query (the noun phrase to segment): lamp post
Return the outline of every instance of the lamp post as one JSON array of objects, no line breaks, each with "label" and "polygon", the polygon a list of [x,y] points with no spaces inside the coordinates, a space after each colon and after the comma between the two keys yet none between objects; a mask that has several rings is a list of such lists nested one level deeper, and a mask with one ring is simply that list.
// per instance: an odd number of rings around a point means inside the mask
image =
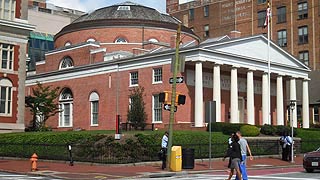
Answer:
[{"label": "lamp post", "polygon": [[291,128],[291,135],[292,139],[291,150],[291,163],[294,163],[293,156],[294,158],[293,145],[294,147],[293,134],[293,112],[295,108],[295,106],[296,100],[290,100],[289,107],[290,105],[291,114],[290,118],[291,118],[290,122]]}]

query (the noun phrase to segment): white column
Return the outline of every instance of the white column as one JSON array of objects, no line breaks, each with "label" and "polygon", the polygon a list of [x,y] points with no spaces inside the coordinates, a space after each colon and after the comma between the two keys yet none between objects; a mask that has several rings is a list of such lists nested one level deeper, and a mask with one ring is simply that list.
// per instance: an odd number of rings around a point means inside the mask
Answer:
[{"label": "white column", "polygon": [[309,102],[308,85],[308,81],[310,80],[304,79],[302,83],[303,83],[303,90],[302,88],[303,95],[302,99],[303,99],[302,105],[303,111],[302,113],[303,117],[302,116],[303,122],[303,128],[309,128]]},{"label": "white column", "polygon": [[277,95],[276,100],[277,98],[276,102],[277,108],[277,125],[284,125],[284,115],[283,108],[284,104],[282,103],[284,103],[283,98],[283,79],[281,75],[278,75],[277,78]]},{"label": "white column", "polygon": [[239,123],[238,112],[238,92],[237,75],[237,69],[236,67],[232,67],[231,72],[231,88],[230,106],[231,111],[230,116],[231,116],[230,123]]},{"label": "white column", "polygon": [[221,122],[221,94],[220,77],[220,66],[219,64],[215,64],[214,67],[213,72],[214,70],[213,77],[213,100],[216,101],[216,122]]},{"label": "white column", "polygon": [[253,71],[251,70],[250,69],[247,73],[247,123],[250,124],[254,125],[255,124],[254,111],[254,88]]},{"label": "white column", "polygon": [[[290,81],[290,100],[297,100],[296,97],[296,80],[295,78],[291,78]],[[292,114],[291,115],[293,118],[293,127],[297,127],[297,107],[295,102],[295,106]]]},{"label": "white column", "polygon": [[268,118],[269,114],[268,109],[268,88],[269,90],[268,85],[268,73],[264,73],[262,76],[262,125],[267,124],[268,124]]},{"label": "white column", "polygon": [[202,75],[203,77],[202,70],[202,62],[196,62],[195,67],[195,127],[203,127],[203,84]]}]

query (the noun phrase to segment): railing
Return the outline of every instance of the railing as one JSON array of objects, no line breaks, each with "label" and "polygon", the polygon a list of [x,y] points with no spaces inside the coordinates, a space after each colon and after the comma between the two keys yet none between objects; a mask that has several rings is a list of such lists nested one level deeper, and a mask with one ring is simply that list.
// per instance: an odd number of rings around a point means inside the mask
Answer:
[{"label": "railing", "polygon": [[125,131],[138,130],[149,130],[154,131],[154,124],[150,124],[146,123],[143,125],[145,125],[144,127],[140,127],[136,128],[134,127],[134,123],[130,123],[126,122],[128,123],[121,123],[121,130]]}]

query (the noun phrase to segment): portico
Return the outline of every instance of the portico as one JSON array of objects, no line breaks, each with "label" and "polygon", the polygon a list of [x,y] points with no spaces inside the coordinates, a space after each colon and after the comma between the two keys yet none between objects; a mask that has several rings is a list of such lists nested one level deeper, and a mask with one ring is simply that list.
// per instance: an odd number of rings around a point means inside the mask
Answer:
[{"label": "portico", "polygon": [[[226,42],[220,42],[204,44],[200,45],[201,49],[199,54],[187,56],[187,61],[195,65],[195,70],[187,69],[186,75],[187,79],[187,85],[195,86],[195,92],[194,123],[196,127],[200,127],[204,126],[204,109],[203,105],[205,101],[216,101],[216,122],[245,123],[256,125],[270,124],[277,125],[285,125],[287,120],[285,110],[289,100],[302,100],[302,111],[303,127],[308,129],[309,123],[308,76],[309,68],[275,44],[271,42],[270,50],[271,60],[270,77],[271,81],[270,94],[268,98],[268,62],[266,61],[267,53],[267,39],[263,36],[255,36],[253,37],[230,40]],[[302,87],[303,97],[297,97],[296,90],[296,81],[302,81]],[[297,128],[297,107],[293,112],[293,126]],[[212,99],[208,99],[204,92],[204,89],[211,89],[212,93]],[[287,80],[290,85],[289,96],[285,92],[285,86]],[[270,112],[268,106],[271,103]],[[272,119],[269,120],[269,112]]]}]

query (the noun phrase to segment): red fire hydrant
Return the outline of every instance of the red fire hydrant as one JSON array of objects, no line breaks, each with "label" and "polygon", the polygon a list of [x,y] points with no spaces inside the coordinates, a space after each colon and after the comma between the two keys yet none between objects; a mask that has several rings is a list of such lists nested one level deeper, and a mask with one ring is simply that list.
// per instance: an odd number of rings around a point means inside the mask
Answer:
[{"label": "red fire hydrant", "polygon": [[37,163],[38,157],[36,153],[34,153],[31,157],[30,159],[31,163],[31,171],[36,171],[37,169]]}]

